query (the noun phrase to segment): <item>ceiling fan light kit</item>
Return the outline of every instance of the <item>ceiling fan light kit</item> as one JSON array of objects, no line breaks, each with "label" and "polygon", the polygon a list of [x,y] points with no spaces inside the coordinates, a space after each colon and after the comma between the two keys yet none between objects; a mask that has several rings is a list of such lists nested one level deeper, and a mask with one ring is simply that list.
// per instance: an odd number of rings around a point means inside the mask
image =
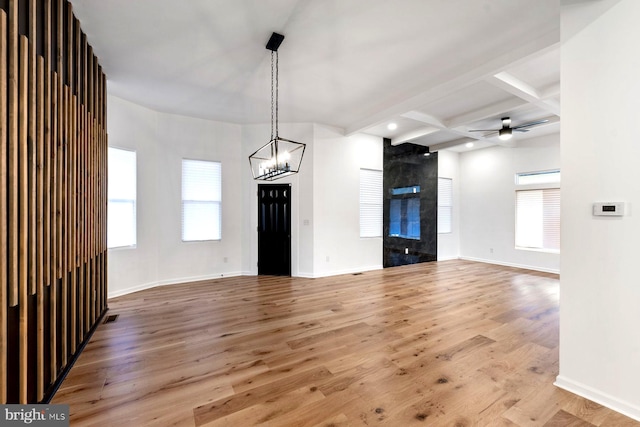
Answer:
[{"label": "ceiling fan light kit", "polygon": [[511,139],[512,135],[512,129],[507,127],[508,128],[503,128],[499,130],[499,139],[503,140],[507,140]]},{"label": "ceiling fan light kit", "polygon": [[256,180],[271,181],[285,177],[299,172],[306,144],[280,137],[278,129],[278,48],[284,39],[283,35],[273,32],[265,48],[271,51],[271,134],[270,141],[248,157],[253,177]]},{"label": "ceiling fan light kit", "polygon": [[469,132],[489,132],[491,133],[484,136],[486,137],[497,132],[498,138],[503,141],[511,139],[514,131],[519,132],[527,132],[531,129],[524,129],[548,122],[548,119],[544,119],[512,127],[511,126],[511,122],[512,122],[510,117],[504,117],[500,119],[502,123],[502,128],[498,129],[479,129],[469,130]]}]

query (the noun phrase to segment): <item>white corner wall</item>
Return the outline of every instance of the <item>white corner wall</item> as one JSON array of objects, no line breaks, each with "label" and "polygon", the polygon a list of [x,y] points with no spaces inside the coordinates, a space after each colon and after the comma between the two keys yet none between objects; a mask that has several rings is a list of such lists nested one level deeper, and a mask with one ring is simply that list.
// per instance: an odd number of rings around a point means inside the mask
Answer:
[{"label": "white corner wall", "polygon": [[539,171],[560,168],[560,146],[558,133],[520,141],[515,148],[497,146],[466,152],[460,154],[460,257],[464,259],[550,272],[560,272],[559,254],[517,249],[515,247],[515,174],[519,172]]},{"label": "white corner wall", "polygon": [[[111,297],[159,285],[241,274],[241,181],[240,160],[241,142],[241,126],[159,113],[110,95],[108,101],[109,118],[108,123],[109,145],[137,151],[137,245],[133,248],[110,249],[108,267],[109,279],[108,290]],[[181,162],[182,158],[222,161],[223,187],[222,240],[205,242],[181,242]]]},{"label": "white corner wall", "polygon": [[[284,138],[307,144],[305,150],[299,173],[280,179],[272,184],[291,184],[292,207],[291,214],[291,270],[292,276],[305,276],[313,271],[313,232],[306,223],[313,224],[313,160],[314,154],[313,125],[308,123],[294,124],[280,124],[279,126],[279,135]],[[240,237],[242,242],[242,274],[247,275],[257,275],[258,250],[257,233],[257,215],[258,211],[257,192],[259,183],[269,184],[269,182],[255,181],[251,174],[248,158],[253,152],[268,142],[271,134],[270,124],[242,125],[242,158],[238,167],[240,175],[239,180],[242,184],[242,233]]]},{"label": "white corner wall", "polygon": [[453,259],[458,259],[460,255],[460,192],[459,153],[453,151],[443,150],[438,152],[438,176],[441,178],[448,178],[452,180],[453,200],[452,225],[452,229],[451,233],[439,233],[437,251],[438,261]]},{"label": "white corner wall", "polygon": [[137,151],[137,203],[136,210],[137,244],[135,248],[117,248],[108,250],[108,295],[111,297],[130,292],[136,289],[154,285],[158,282],[158,233],[154,224],[158,194],[157,177],[157,158],[158,152],[156,144],[157,122],[157,113],[115,97],[107,96],[109,146]]},{"label": "white corner wall", "polygon": [[[640,109],[640,52],[638,48],[640,4],[637,0],[603,0],[562,7],[562,145],[562,262],[560,318],[560,371],[556,385],[640,420],[640,280],[638,265],[638,238],[640,234],[640,217],[637,211],[640,186],[638,163],[640,156],[640,143],[637,126]],[[621,217],[593,217],[592,202],[623,201],[629,204],[628,215]]]},{"label": "white corner wall", "polygon": [[321,125],[314,125],[313,222],[311,226],[314,238],[313,247],[313,262],[314,268],[309,277],[316,277],[357,272],[382,268],[383,248],[382,237],[372,238],[361,238],[359,230],[359,172],[361,168],[378,170],[382,171],[383,161],[383,145],[382,138],[364,134],[356,134],[346,137],[340,130]]}]

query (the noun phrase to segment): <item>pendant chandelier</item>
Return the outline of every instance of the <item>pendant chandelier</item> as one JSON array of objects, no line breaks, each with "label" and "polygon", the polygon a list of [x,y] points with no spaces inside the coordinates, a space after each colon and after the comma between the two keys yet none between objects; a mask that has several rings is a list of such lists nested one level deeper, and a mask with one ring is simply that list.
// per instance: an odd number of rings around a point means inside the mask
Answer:
[{"label": "pendant chandelier", "polygon": [[270,141],[252,154],[249,159],[254,180],[272,181],[290,175],[298,173],[306,145],[301,143],[280,137],[278,131],[278,48],[284,39],[283,35],[273,33],[266,46],[271,52],[271,134]]}]

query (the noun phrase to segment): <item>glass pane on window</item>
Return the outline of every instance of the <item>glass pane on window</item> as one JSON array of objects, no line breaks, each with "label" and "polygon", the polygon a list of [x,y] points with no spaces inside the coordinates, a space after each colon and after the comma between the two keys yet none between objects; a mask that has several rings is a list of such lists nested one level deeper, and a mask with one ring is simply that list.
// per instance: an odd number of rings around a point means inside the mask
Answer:
[{"label": "glass pane on window", "polygon": [[135,201],[108,201],[108,213],[107,236],[109,248],[129,246],[135,245],[135,237],[136,233],[135,226]]},{"label": "glass pane on window", "polygon": [[438,206],[438,233],[451,233],[452,229],[452,225],[451,218],[452,218],[451,211],[452,210],[451,206]]},{"label": "glass pane on window", "polygon": [[218,240],[221,238],[220,228],[221,220],[220,203],[214,202],[195,202],[185,201],[183,204],[183,241]]},{"label": "glass pane on window", "polygon": [[108,152],[108,199],[123,199],[136,200],[136,152],[109,147]]},{"label": "glass pane on window", "polygon": [[111,248],[115,247],[132,246],[136,245],[136,152],[109,147],[108,152],[108,203],[107,246]]},{"label": "glass pane on window", "polygon": [[221,182],[221,163],[217,162],[190,160],[183,160],[183,181],[182,196],[183,200],[216,201],[221,201],[221,185],[214,185]]},{"label": "glass pane on window", "polygon": [[560,249],[560,189],[543,189],[539,190],[516,191],[516,247],[538,249],[544,249],[556,251]]},{"label": "glass pane on window", "polygon": [[559,170],[552,170],[548,171],[534,172],[518,173],[516,176],[516,184],[520,185],[541,184],[552,183],[556,183],[560,182],[561,176]]}]

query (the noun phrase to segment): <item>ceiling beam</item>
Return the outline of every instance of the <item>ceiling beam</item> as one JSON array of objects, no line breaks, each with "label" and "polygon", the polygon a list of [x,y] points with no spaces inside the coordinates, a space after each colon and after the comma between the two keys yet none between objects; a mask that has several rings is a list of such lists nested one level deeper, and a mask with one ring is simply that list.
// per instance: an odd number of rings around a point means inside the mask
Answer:
[{"label": "ceiling beam", "polygon": [[434,127],[438,129],[446,129],[447,127],[441,120],[431,115],[418,111],[409,111],[404,113],[400,114],[402,117],[407,118],[423,123],[427,124]]},{"label": "ceiling beam", "polygon": [[413,142],[414,143],[427,146],[428,145],[430,152],[435,152],[449,148],[450,148],[465,144],[469,142],[474,142],[478,141],[472,138],[463,137],[461,138],[436,144],[427,145],[429,144],[422,143],[418,140]]},{"label": "ceiling beam", "polygon": [[558,116],[560,116],[560,109],[558,104],[552,100],[544,100],[541,95],[535,88],[507,72],[503,71],[487,78],[486,81],[496,87],[537,106],[542,109]]},{"label": "ceiling beam", "polygon": [[407,132],[396,137],[391,139],[391,145],[397,145],[408,142],[411,142],[416,139],[439,131],[440,129],[430,126],[426,126],[426,127],[408,132]]}]

